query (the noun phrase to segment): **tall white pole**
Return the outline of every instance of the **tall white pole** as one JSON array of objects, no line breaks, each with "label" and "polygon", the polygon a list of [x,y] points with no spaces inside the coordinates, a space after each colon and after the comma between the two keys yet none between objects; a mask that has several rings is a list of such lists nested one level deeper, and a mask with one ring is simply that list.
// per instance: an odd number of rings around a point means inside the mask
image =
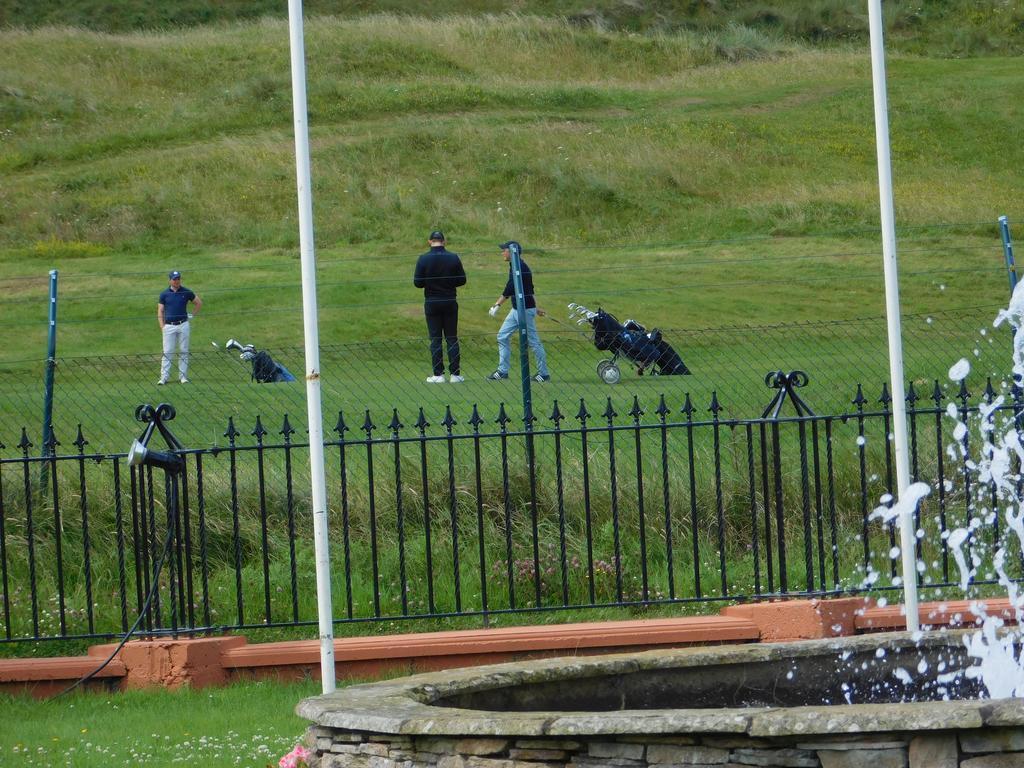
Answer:
[{"label": "tall white pole", "polygon": [[[897,473],[898,498],[902,498],[910,484],[909,456],[904,393],[904,381],[899,294],[890,152],[881,0],[868,0],[876,140],[887,318],[894,433],[895,460]],[[914,524],[914,510],[906,509],[900,516],[900,541],[907,631],[915,632],[919,629],[916,558],[916,532]]]},{"label": "tall white pole", "polygon": [[335,673],[328,529],[321,398],[317,303],[310,164],[302,10],[301,0],[289,0],[289,20],[299,224],[302,283],[308,429],[309,433],[312,501],[322,688],[323,694],[335,691]]}]

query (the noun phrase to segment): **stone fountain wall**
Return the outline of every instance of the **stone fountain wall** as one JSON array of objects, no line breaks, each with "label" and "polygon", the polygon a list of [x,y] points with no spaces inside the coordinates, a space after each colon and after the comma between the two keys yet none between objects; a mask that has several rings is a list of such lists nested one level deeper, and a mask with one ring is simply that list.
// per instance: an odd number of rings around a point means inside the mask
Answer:
[{"label": "stone fountain wall", "polygon": [[389,735],[312,725],[307,732],[307,744],[314,753],[312,768],[748,768],[755,766],[767,768],[1024,768],[1024,728],[972,728],[921,733],[912,732],[858,733],[763,738],[739,735],[695,734],[680,736],[633,734],[552,738],[538,737],[478,737]]},{"label": "stone fountain wall", "polygon": [[[879,682],[895,681],[897,669],[940,668],[964,648],[962,633],[915,638],[902,634],[802,642],[678,649],[598,657],[551,659],[431,673],[345,688],[299,702],[296,712],[313,723],[307,735],[317,768],[794,768],[1024,768],[1024,698],[871,701]],[[864,701],[858,703],[786,705],[797,682],[814,683],[796,692],[824,691],[837,679],[850,681]],[[699,706],[702,698],[719,689],[735,695],[735,703],[724,707]],[[777,704],[744,705],[740,691],[774,698]]]}]

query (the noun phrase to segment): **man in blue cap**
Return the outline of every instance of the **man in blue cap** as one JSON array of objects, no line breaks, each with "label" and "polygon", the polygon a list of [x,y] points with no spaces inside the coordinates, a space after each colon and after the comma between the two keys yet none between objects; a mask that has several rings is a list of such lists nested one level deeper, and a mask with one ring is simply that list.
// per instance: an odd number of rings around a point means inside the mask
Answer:
[{"label": "man in blue cap", "polygon": [[[502,304],[511,297],[513,306],[501,326],[497,335],[499,354],[498,368],[487,378],[493,380],[500,380],[509,378],[511,351],[510,339],[517,332],[519,322],[511,260],[511,249],[514,248],[521,253],[521,246],[515,241],[506,241],[500,245],[504,261],[509,262],[509,276],[503,291],[489,311],[490,316],[496,316]],[[538,333],[535,320],[537,315],[545,315],[544,311],[537,307],[534,292],[532,273],[526,262],[520,259],[521,274],[526,314],[525,315],[528,343],[534,354],[538,373],[532,378],[538,383],[550,381],[545,350]]]},{"label": "man in blue cap", "polygon": [[424,312],[430,340],[430,349],[433,373],[425,381],[429,383],[443,383],[442,334],[447,344],[450,383],[464,382],[460,369],[460,353],[458,341],[458,304],[456,298],[457,288],[466,284],[466,275],[459,256],[447,250],[445,236],[441,230],[433,230],[428,238],[430,250],[419,256],[414,273],[414,285],[424,290]]},{"label": "man in blue cap", "polygon": [[[157,385],[167,384],[170,376],[172,355],[177,348],[178,354],[179,380],[181,384],[188,384],[187,376],[189,357],[190,318],[199,312],[202,305],[201,299],[191,290],[181,284],[181,273],[175,269],[168,274],[169,287],[160,294],[157,311],[158,322],[162,332],[162,348],[161,373]],[[193,310],[191,314],[187,311],[189,302],[193,302]]]}]

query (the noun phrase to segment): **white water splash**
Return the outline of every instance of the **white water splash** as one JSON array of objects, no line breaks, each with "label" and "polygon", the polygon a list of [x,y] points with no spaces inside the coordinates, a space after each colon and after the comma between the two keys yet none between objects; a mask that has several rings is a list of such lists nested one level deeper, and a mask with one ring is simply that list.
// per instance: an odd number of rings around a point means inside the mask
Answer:
[{"label": "white water splash", "polygon": [[[978,405],[975,420],[981,457],[976,461],[966,454],[966,439],[969,435],[968,416],[951,403],[946,414],[956,422],[953,433],[957,448],[951,455],[960,454],[967,469],[976,475],[974,511],[967,525],[949,532],[945,541],[959,569],[961,589],[966,592],[982,561],[974,533],[983,524],[992,525],[1001,510],[1007,530],[1017,537],[1018,545],[1024,545],[1024,508],[1018,486],[1022,478],[1012,467],[1024,465],[1024,450],[1013,414],[996,423],[1006,399],[1001,395]],[[1016,625],[1012,631],[1006,630],[1004,617],[989,614],[984,603],[974,602],[970,609],[981,622],[981,629],[965,636],[964,643],[968,657],[977,663],[965,670],[966,678],[980,680],[990,698],[1024,697],[1024,659],[1021,652],[1021,623],[1024,616],[1024,602],[1017,585],[1006,571],[1007,550],[1001,544],[992,555],[990,567],[1007,594]],[[999,312],[993,324],[996,328],[1006,321],[1014,328],[1013,361],[1014,381],[1021,381],[1024,369],[1024,284],[1017,285],[1007,309]],[[966,360],[962,359],[949,372],[950,380],[962,382],[971,368]]]},{"label": "white water splash", "polygon": [[1024,375],[1024,282],[1019,282],[1015,288],[1007,309],[999,311],[993,323],[993,327],[998,327],[1006,322],[1014,329],[1013,352],[1013,375],[1019,381]]},{"label": "white water splash", "polygon": [[967,540],[969,535],[969,530],[962,528],[957,528],[949,533],[946,543],[950,550],[958,567],[960,574],[960,586],[961,590],[966,591],[971,581],[975,574],[975,570],[967,565],[965,554],[962,547]]},{"label": "white water splash", "polygon": [[909,685],[912,683],[913,679],[909,672],[900,666],[893,671],[893,675],[902,683],[905,685]]},{"label": "white water splash", "polygon": [[915,482],[908,487],[906,491],[896,504],[888,506],[892,498],[888,493],[883,498],[882,505],[875,508],[871,514],[871,518],[876,518],[885,523],[898,519],[901,514],[906,513],[909,519],[913,519],[913,515],[922,499],[930,493],[931,488],[928,484],[921,482]]},{"label": "white water splash", "polygon": [[949,369],[948,375],[951,380],[955,382],[959,382],[966,378],[970,371],[970,364],[968,360],[964,358],[962,358]]},{"label": "white water splash", "polygon": [[[976,588],[976,581],[998,582],[1007,593],[1010,614],[990,615],[984,602],[976,600],[970,605],[970,615],[953,615],[953,623],[973,623],[981,628],[963,635],[964,656],[922,658],[910,668],[896,666],[884,687],[901,685],[943,700],[960,695],[966,679],[980,683],[982,698],[1024,697],[1024,596],[1013,578],[1020,578],[1019,551],[1024,548],[1024,449],[1013,407],[1019,403],[1006,395],[1011,382],[1002,382],[998,387],[988,386],[984,402],[968,405],[965,394],[958,395],[944,408],[953,441],[944,447],[947,457],[962,469],[954,479],[944,478],[941,486],[947,498],[961,485],[967,496],[968,516],[961,526],[943,531],[942,536],[959,573],[959,587],[966,597]],[[883,496],[869,518],[886,524],[911,519],[931,489],[930,485],[920,482],[912,484],[895,503],[891,496]],[[1007,309],[1000,312],[993,326],[1009,323],[1014,328],[1013,383],[1024,383],[1024,281],[1018,285]],[[950,381],[961,386],[972,370],[969,360],[961,357],[948,371]],[[869,564],[860,588],[869,590],[881,584],[882,574]],[[856,683],[842,684],[843,699],[853,703],[861,694]],[[891,545],[886,552],[891,560],[901,557],[900,548]],[[998,522],[1002,533],[993,544],[992,526]],[[927,563],[917,561],[917,571],[925,575]],[[880,648],[875,657],[880,663],[886,653]],[[900,580],[894,576],[889,583],[896,588]],[[918,632],[915,643],[924,636]]]},{"label": "white water splash", "polygon": [[976,665],[967,669],[965,673],[969,679],[981,679],[991,699],[1024,696],[1024,676],[1018,651],[1016,633],[998,633],[1003,625],[1002,620],[991,616],[985,616],[981,630],[965,637],[964,642],[969,656],[978,660]]}]

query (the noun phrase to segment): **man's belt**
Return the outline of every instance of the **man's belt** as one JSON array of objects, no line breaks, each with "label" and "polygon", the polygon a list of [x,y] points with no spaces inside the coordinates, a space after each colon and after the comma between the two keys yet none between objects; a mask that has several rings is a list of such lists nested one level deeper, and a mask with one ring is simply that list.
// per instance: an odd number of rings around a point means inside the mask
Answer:
[{"label": "man's belt", "polygon": [[177,320],[171,320],[165,321],[165,324],[170,325],[179,325],[188,322],[187,318],[183,319]]}]

